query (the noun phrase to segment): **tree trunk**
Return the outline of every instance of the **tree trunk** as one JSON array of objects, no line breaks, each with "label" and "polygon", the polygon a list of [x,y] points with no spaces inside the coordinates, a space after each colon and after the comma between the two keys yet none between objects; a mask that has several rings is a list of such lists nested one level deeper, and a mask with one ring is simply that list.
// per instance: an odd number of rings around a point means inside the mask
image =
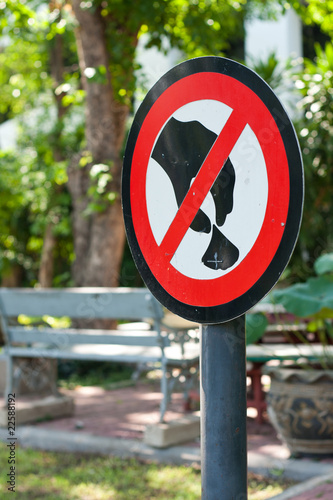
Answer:
[{"label": "tree trunk", "polygon": [[[87,192],[90,185],[89,171],[92,164],[83,167],[79,165],[78,158],[74,159],[68,173],[68,183],[73,205],[73,220],[74,246],[76,258],[73,268],[73,278],[77,286],[117,286],[125,239],[125,234],[122,215],[120,195],[121,169],[120,151],[124,140],[126,120],[129,112],[128,107],[115,101],[111,81],[111,76],[109,70],[109,56],[106,45],[105,23],[98,8],[94,10],[82,10],[80,6],[80,0],[72,0],[72,6],[79,25],[76,32],[77,45],[83,86],[86,92],[86,132],[87,148],[93,159],[93,163],[106,163],[111,165],[110,170],[112,179],[107,188],[109,192],[117,193],[115,201],[109,204],[103,212],[94,212],[89,215],[84,213],[90,201]],[[104,67],[106,71],[106,83],[100,83],[86,78],[85,69]]]},{"label": "tree trunk", "polygon": [[76,161],[70,167],[68,173],[68,180],[73,209],[72,218],[75,254],[76,258],[73,265],[73,277],[76,286],[118,286],[119,274],[125,240],[125,236],[120,199],[119,197],[102,213],[96,212],[89,215],[85,215],[89,200],[87,193],[90,183],[88,168],[78,167]]},{"label": "tree trunk", "polygon": [[56,238],[53,232],[54,226],[50,221],[47,226],[44,235],[43,246],[40,265],[38,277],[38,281],[40,286],[45,288],[52,287],[54,264],[54,250],[56,243]]},{"label": "tree trunk", "polygon": [[22,283],[23,275],[23,267],[18,264],[13,264],[15,265],[11,266],[10,271],[7,275],[6,273],[2,276],[1,285],[3,287],[20,287]]}]

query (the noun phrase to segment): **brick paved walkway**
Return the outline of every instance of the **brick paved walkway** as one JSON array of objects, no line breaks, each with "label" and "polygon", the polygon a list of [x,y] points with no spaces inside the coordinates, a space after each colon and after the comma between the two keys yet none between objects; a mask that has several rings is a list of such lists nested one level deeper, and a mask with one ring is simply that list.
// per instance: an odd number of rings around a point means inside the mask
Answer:
[{"label": "brick paved walkway", "polygon": [[[142,439],[146,425],[157,423],[159,419],[159,408],[161,397],[159,390],[159,384],[138,383],[135,387],[133,386],[109,391],[96,387],[80,387],[73,391],[62,390],[62,392],[75,398],[75,412],[73,416],[34,424],[37,426],[49,429],[91,433],[92,435],[128,439]],[[248,417],[248,450],[259,450],[263,453],[270,454],[273,446],[275,456],[279,458],[288,458],[289,454],[287,448],[283,446],[277,437],[275,431],[269,423],[258,424],[252,419]],[[183,397],[181,393],[174,393],[165,416],[167,422],[184,416]],[[199,440],[189,444],[199,447]]]}]

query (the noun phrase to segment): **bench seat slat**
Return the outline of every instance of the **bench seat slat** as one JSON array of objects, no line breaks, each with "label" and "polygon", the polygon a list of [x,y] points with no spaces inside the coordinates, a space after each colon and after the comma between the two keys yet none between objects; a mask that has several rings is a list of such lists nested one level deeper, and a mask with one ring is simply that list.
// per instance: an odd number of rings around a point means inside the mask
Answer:
[{"label": "bench seat slat", "polygon": [[149,347],[158,346],[164,347],[171,344],[166,334],[158,336],[157,332],[151,330],[147,331],[141,331],[137,332],[133,331],[128,332],[119,330],[70,329],[36,328],[12,327],[8,329],[11,338],[11,342],[22,343],[30,343],[41,342],[47,344],[64,346],[78,344],[99,344],[132,345],[145,346]]},{"label": "bench seat slat", "polygon": [[[36,346],[32,349],[21,347],[11,347],[7,350],[12,356],[19,357],[39,357],[50,358],[73,359],[87,359],[104,361],[123,362],[136,364],[139,363],[162,363],[161,349],[156,347],[109,345],[100,345],[82,344],[62,349],[56,348],[46,348],[42,345]],[[192,349],[188,349],[185,353],[185,357],[182,357],[180,348],[176,345],[165,348],[165,362],[174,366],[193,365],[198,363],[199,359],[199,346],[194,344]]]}]

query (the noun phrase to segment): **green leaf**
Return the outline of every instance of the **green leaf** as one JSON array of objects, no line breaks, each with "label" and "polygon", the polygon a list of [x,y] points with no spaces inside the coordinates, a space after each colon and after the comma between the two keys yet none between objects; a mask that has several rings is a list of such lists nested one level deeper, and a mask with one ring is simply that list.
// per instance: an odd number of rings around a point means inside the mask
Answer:
[{"label": "green leaf", "polygon": [[258,341],[262,337],[265,332],[268,322],[267,318],[261,313],[254,314],[246,314],[246,345],[252,344]]},{"label": "green leaf", "polygon": [[100,213],[104,211],[105,211],[105,206],[106,205],[92,202],[90,203],[89,203],[85,211],[84,212],[85,215],[90,215],[96,212]]},{"label": "green leaf", "polygon": [[287,311],[301,317],[309,317],[314,316],[322,318],[333,317],[333,279],[329,276],[321,276],[316,278],[311,278],[305,283],[296,284],[283,290],[278,290],[273,292],[274,301],[283,305]]},{"label": "green leaf", "polygon": [[87,79],[88,83],[108,84],[107,83],[107,74],[105,66],[100,65],[102,66],[96,67],[87,67],[84,72],[85,76]]},{"label": "green leaf", "polygon": [[93,164],[90,170],[90,176],[91,178],[95,178],[99,176],[101,174],[109,171],[109,166],[105,164],[100,163],[100,164]]},{"label": "green leaf", "polygon": [[317,259],[314,265],[315,270],[318,275],[322,275],[326,273],[332,273],[333,271],[333,253],[329,253],[324,255],[323,255]]}]

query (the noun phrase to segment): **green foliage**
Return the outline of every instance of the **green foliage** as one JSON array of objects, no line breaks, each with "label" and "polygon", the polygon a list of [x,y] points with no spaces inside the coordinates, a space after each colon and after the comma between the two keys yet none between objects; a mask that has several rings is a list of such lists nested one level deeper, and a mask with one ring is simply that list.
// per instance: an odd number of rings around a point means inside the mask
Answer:
[{"label": "green foliage", "polygon": [[333,253],[329,253],[331,254],[325,254],[320,257],[315,261],[314,266],[317,275],[320,275],[333,272]]},{"label": "green foliage", "polygon": [[[3,38],[3,42],[0,47],[0,81],[2,96],[0,107],[0,112],[12,117],[40,106],[53,104],[53,92],[63,98],[74,93],[74,87],[78,85],[79,76],[74,31],[74,20],[68,9],[61,9],[57,8],[52,11],[47,10],[45,3],[41,0],[14,1],[5,0],[0,3],[0,34]],[[62,88],[55,88],[54,70],[52,66],[55,53],[60,50],[55,45],[56,36],[61,36],[62,40],[61,46],[62,54],[57,54],[63,58],[66,68]],[[64,2],[57,2],[57,7],[61,7]]]},{"label": "green foliage", "polygon": [[333,318],[333,281],[332,277],[324,276],[319,277],[311,277],[304,283],[295,284],[285,289],[275,291],[273,296],[277,303],[281,303],[286,309],[288,311],[300,317]]},{"label": "green foliage", "polygon": [[12,117],[25,111],[35,103],[36,97],[36,93],[44,91],[52,85],[46,71],[46,54],[42,52],[39,44],[35,42],[28,42],[22,39],[18,38],[4,50],[0,52],[0,79],[1,93],[0,112],[8,117]]},{"label": "green foliage", "polygon": [[[30,31],[35,22],[35,18],[33,8],[33,6],[27,6],[25,1],[19,0],[20,1],[12,0],[3,0],[0,5],[0,34],[8,35],[21,36],[25,37],[29,36]],[[34,5],[39,4],[35,0]]]},{"label": "green foliage", "polygon": [[[333,116],[332,107],[333,91],[333,48],[332,44],[333,34],[333,1],[310,0],[305,3],[301,1],[290,2],[301,17],[305,24],[317,26],[332,39],[323,47],[315,46],[315,60],[305,59],[301,69],[294,73],[295,88],[299,95],[298,112],[294,123],[299,139],[304,163],[305,177],[305,199],[303,219],[299,239],[289,267],[284,276],[292,281],[304,279],[313,272],[312,265],[316,258],[324,251],[332,252],[333,244],[333,198],[332,193],[333,177]],[[271,55],[267,61],[257,63],[254,68],[275,90],[279,90],[286,76],[290,78],[292,74],[290,66],[279,72],[278,61]]]},{"label": "green foliage", "polygon": [[316,261],[314,266],[319,276],[315,277],[310,277],[305,283],[299,283],[283,289],[274,291],[272,295],[274,301],[283,305],[287,311],[292,313],[300,317],[310,317],[323,320],[333,318],[333,254],[327,254],[322,256]]},{"label": "green foliage", "polygon": [[105,164],[93,164],[90,168],[89,173],[91,181],[91,184],[88,190],[88,194],[91,200],[85,211],[86,216],[94,212],[103,212],[107,206],[111,204],[116,200],[118,193],[109,190],[108,187],[112,180],[112,176],[111,172],[112,168],[112,162],[109,162],[109,165]]},{"label": "green foliage", "polygon": [[126,239],[125,245],[120,273],[119,280],[119,285],[126,287],[140,287],[144,285],[141,277],[133,260],[132,255],[127,241]]},{"label": "green foliage", "polygon": [[303,218],[299,239],[288,269],[282,277],[292,282],[303,280],[314,272],[311,265],[323,251],[330,251],[333,246],[333,199],[332,195],[333,177],[333,49],[332,43],[327,43],[325,47],[315,46],[316,56],[314,61],[306,59],[301,70],[298,61],[288,61],[283,67],[273,53],[265,61],[252,61],[252,67],[278,94],[290,86],[290,81],[293,81],[298,100],[294,123],[299,140],[304,164],[305,182],[305,198]]},{"label": "green foliage", "polygon": [[[134,2],[130,0],[93,0],[82,2],[82,8],[94,12],[100,12],[106,35],[106,39],[110,60],[109,70],[115,98],[121,102],[130,106],[136,89],[136,71],[140,68],[135,59],[137,45],[140,37],[144,36],[146,48],[155,47],[166,54],[170,47],[178,48],[185,57],[196,57],[204,55],[225,55],[236,41],[244,36],[243,22],[245,17],[252,14],[251,7],[256,6],[256,15],[274,16],[276,4],[283,6],[284,2],[279,0],[266,1],[263,7],[261,0],[253,0],[249,2],[245,0],[226,0],[222,2],[215,0],[182,0],[146,1]],[[106,84],[104,67],[101,75],[101,68],[87,68],[95,81]]]},{"label": "green foliage", "polygon": [[[71,202],[67,188],[67,168],[69,160],[81,147],[84,134],[84,122],[82,108],[83,99],[82,90],[78,88],[79,77],[72,16],[65,10],[61,13],[58,8],[49,12],[40,0],[22,2],[0,2],[0,32],[5,38],[0,54],[0,82],[2,94],[0,113],[4,118],[20,116],[20,132],[17,146],[14,151],[5,153],[6,161],[2,160],[2,186],[15,208],[6,217],[2,217],[2,242],[0,248],[0,259],[2,264],[0,275],[10,274],[10,267],[18,263],[24,270],[23,284],[30,285],[36,283],[46,227],[51,223],[57,242],[54,252],[55,264],[55,284],[62,286],[70,280],[70,264],[73,258],[73,248],[70,219]],[[61,45],[62,51],[60,60],[66,69],[63,74],[55,75],[54,58],[57,51],[56,40],[60,35],[63,39]],[[8,205],[6,197],[0,197],[0,212],[5,211]],[[56,79],[63,76],[61,83]]]},{"label": "green foliage", "polygon": [[[70,220],[71,201],[66,187],[67,177],[67,161],[56,161],[50,145],[55,130],[50,124],[50,117],[43,115],[39,118],[34,117],[34,127],[25,126],[16,152],[0,152],[1,165],[0,178],[2,189],[2,195],[0,199],[0,226],[1,230],[0,251],[0,260],[1,264],[0,273],[3,276],[9,273],[11,267],[16,264],[22,266],[25,272],[25,283],[31,285],[36,282],[45,229],[48,224],[52,224],[54,233],[59,239],[56,251],[56,259],[57,273],[67,273],[72,257],[72,242]],[[72,136],[66,147],[71,149]],[[46,122],[50,129],[46,130]]]},{"label": "green foliage", "polygon": [[[109,61],[107,67],[99,64],[85,68],[85,75],[80,74],[74,29],[78,25],[70,1],[45,2],[41,0],[1,0],[0,5],[0,34],[3,40],[0,50],[0,83],[2,95],[0,106],[0,121],[37,108],[43,110],[38,118],[25,124],[17,151],[3,162],[6,172],[2,173],[4,191],[13,195],[12,204],[17,208],[3,219],[3,242],[0,250],[4,266],[10,266],[10,262],[18,262],[31,270],[27,283],[34,284],[43,242],[43,233],[50,222],[58,238],[55,282],[59,284],[68,281],[70,261],[73,257],[70,223],[71,202],[66,186],[68,165],[75,155],[85,150],[84,131],[84,118],[85,94],[80,80],[83,75],[87,84],[111,85],[115,98],[130,109],[136,87],[136,51],[139,39],[145,40],[146,47],[156,47],[166,53],[170,47],[177,47],[185,57],[228,54],[235,42],[243,37],[243,20],[250,16],[274,16],[276,11],[283,9],[284,0],[271,0],[264,3],[260,0],[224,0],[166,0],[162,1],[102,0],[88,0],[80,3],[82,8],[98,15],[104,31]],[[105,160],[101,165],[92,158],[89,162],[91,185],[87,192],[87,217],[98,210],[102,212],[119,194],[107,191],[111,181],[111,164]],[[275,78],[276,69],[272,58],[270,77]],[[0,201],[0,212],[5,210],[5,201]],[[16,179],[8,179],[11,174]]]},{"label": "green foliage", "polygon": [[290,2],[291,4],[302,18],[304,23],[308,25],[315,24],[320,26],[321,30],[328,35],[333,40],[333,0],[307,0],[307,2],[303,2],[302,0],[294,0]]},{"label": "green foliage", "polygon": [[288,89],[288,77],[290,77],[290,74],[293,64],[292,60],[288,60],[282,64],[275,54],[275,52],[271,52],[266,59],[252,59],[249,64],[254,71],[276,92]]},{"label": "green foliage", "polygon": [[306,249],[308,259],[313,262],[318,254],[324,249],[330,250],[333,245],[332,235],[333,229],[333,130],[333,43],[327,43],[324,49],[316,45],[316,61],[304,60],[304,70],[295,76],[295,85],[303,97],[297,105],[302,116],[294,123],[298,132],[303,157],[306,189],[303,222],[300,237],[300,243],[303,249]]},{"label": "green foliage", "polygon": [[59,384],[61,388],[74,389],[78,386],[98,386],[107,389],[118,386],[121,387],[134,385],[134,383],[131,379],[134,369],[128,365],[106,362],[82,361],[68,361],[60,360],[58,364],[58,368]]},{"label": "green foliage", "polygon": [[[272,293],[272,300],[277,303],[282,304],[287,311],[297,316],[309,319],[307,326],[309,332],[313,332],[317,334],[318,340],[324,348],[323,354],[318,361],[323,369],[331,369],[333,363],[330,352],[326,348],[333,340],[333,325],[332,321],[333,315],[333,253],[325,254],[315,261],[314,266],[318,276],[309,278],[305,283],[298,283],[281,290],[277,290]],[[300,342],[308,344],[308,340],[303,334],[299,333],[298,336]]]},{"label": "green foliage", "polygon": [[[139,67],[135,60],[136,49],[139,38],[145,34],[146,48],[156,47],[160,50],[166,52],[172,47],[178,47],[188,58],[208,54],[222,55],[229,48],[231,43],[243,32],[243,18],[246,1],[242,0],[238,2],[227,0],[223,2],[216,1],[190,0],[175,0],[134,2],[130,0],[115,1],[107,0],[96,0],[83,3],[85,8],[94,11],[99,9],[104,24],[108,49],[111,56],[109,69],[115,97],[125,104],[130,105],[136,88],[135,72]],[[100,71],[96,68],[90,68],[93,80],[101,77]]]},{"label": "green foliage", "polygon": [[268,321],[265,315],[261,313],[254,314],[246,314],[246,343],[247,345],[255,343],[264,335],[266,328],[268,324]]},{"label": "green foliage", "polygon": [[94,67],[88,67],[86,68],[84,73],[88,83],[95,83],[106,84],[107,82],[107,70],[105,66],[101,65],[102,66]]},{"label": "green foliage", "polygon": [[26,251],[26,247],[29,236],[26,225],[22,223],[24,219],[24,214],[28,206],[27,193],[22,188],[22,180],[23,174],[20,163],[15,155],[8,152],[4,152],[0,151],[0,160],[1,164],[0,175],[1,194],[0,201],[0,273],[3,275],[9,274],[11,268],[18,264],[28,269],[32,266],[31,256]]}]

